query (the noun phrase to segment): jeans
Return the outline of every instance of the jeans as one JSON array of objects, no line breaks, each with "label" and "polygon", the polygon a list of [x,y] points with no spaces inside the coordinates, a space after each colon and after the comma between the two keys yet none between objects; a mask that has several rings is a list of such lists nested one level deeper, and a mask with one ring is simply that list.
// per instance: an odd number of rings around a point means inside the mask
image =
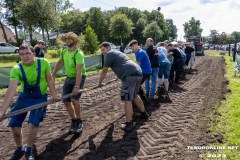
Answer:
[{"label": "jeans", "polygon": [[[159,69],[160,68],[152,68],[152,73],[151,77],[152,81],[151,86],[150,97],[154,97],[156,89],[156,85]],[[149,94],[149,90],[150,88],[149,83],[150,79],[146,79],[145,84],[146,89],[146,93]]]}]

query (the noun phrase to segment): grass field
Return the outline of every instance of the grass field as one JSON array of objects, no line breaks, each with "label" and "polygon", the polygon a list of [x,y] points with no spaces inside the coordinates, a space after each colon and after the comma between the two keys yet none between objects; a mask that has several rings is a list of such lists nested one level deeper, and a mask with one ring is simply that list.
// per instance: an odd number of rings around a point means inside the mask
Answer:
[{"label": "grass field", "polygon": [[[218,143],[214,145],[218,146],[225,146],[227,147],[232,146],[236,146],[239,148],[237,149],[233,149],[219,150],[215,153],[217,154],[226,156],[228,157],[224,159],[233,160],[239,160],[240,158],[240,97],[240,74],[235,77],[234,76],[234,69],[232,59],[232,57],[228,56],[228,52],[226,52],[226,55],[222,57],[224,57],[226,65],[226,71],[225,76],[229,82],[228,88],[228,92],[226,96],[226,100],[223,100],[221,104],[215,107],[219,116],[213,115],[211,121],[212,119],[212,123],[211,128],[212,133],[220,133],[223,137],[223,143]],[[220,51],[208,51],[209,54],[213,56],[219,56]]]}]

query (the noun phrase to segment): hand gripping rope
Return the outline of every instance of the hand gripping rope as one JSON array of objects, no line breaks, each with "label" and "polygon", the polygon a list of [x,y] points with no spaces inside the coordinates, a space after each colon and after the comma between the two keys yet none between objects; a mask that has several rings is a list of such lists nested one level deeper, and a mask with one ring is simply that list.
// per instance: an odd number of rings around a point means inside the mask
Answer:
[{"label": "hand gripping rope", "polygon": [[[17,115],[33,110],[43,107],[47,105],[55,103],[59,101],[61,101],[70,97],[73,97],[74,95],[75,94],[71,93],[66,95],[62,97],[61,98],[61,99],[57,101],[55,101],[52,99],[45,102],[30,106],[26,108],[18,110],[17,111],[8,113],[3,115],[2,118],[3,119],[9,118],[13,116]],[[95,87],[91,87],[80,90],[81,93],[88,92],[95,89],[99,88],[99,86],[93,86]],[[112,80],[104,84],[108,84],[113,82],[117,80],[115,79]]]}]

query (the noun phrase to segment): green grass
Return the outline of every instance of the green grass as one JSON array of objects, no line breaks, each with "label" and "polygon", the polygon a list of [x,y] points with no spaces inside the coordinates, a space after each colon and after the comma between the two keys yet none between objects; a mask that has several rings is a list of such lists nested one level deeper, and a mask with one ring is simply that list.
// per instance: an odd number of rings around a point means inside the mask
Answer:
[{"label": "green grass", "polygon": [[[226,100],[222,101],[219,105],[215,107],[220,116],[216,117],[217,116],[212,116],[211,118],[212,122],[211,129],[212,133],[216,133],[217,132],[222,134],[223,136],[223,144],[217,143],[216,146],[236,146],[240,147],[240,76],[234,77],[234,69],[232,59],[232,57],[228,56],[228,52],[226,52],[226,55],[222,57],[224,57],[226,65],[226,71],[225,76],[229,81],[228,90],[232,91],[226,95]],[[229,150],[221,150],[217,151],[217,154],[226,154],[227,158],[224,159],[233,160],[240,160],[240,149],[238,148],[239,149]],[[209,54],[213,56],[219,56],[220,51],[208,51]]]}]

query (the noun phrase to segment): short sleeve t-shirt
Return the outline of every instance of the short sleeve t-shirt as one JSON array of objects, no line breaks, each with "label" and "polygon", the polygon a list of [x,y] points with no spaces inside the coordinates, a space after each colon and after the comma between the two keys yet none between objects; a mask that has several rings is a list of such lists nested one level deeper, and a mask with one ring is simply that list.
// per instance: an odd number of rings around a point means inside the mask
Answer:
[{"label": "short sleeve t-shirt", "polygon": [[117,76],[118,78],[122,80],[123,78],[132,74],[135,72],[142,72],[140,66],[135,63],[128,57],[124,54],[121,52],[115,50],[108,52],[104,57],[104,67],[110,67]]},{"label": "short sleeve t-shirt", "polygon": [[170,61],[168,60],[164,50],[163,51],[163,47],[159,47],[158,49],[157,47],[158,53],[158,60],[160,67],[163,66],[168,63],[170,64]]},{"label": "short sleeve t-shirt", "polygon": [[194,50],[194,48],[190,46],[186,46],[185,51],[185,53],[191,55],[191,54]]},{"label": "short sleeve t-shirt", "polygon": [[143,74],[150,74],[152,73],[151,64],[149,58],[147,54],[144,50],[140,49],[135,53],[136,59],[137,60],[135,61],[140,62],[140,66],[142,70]]},{"label": "short sleeve t-shirt", "polygon": [[178,60],[183,59],[181,54],[178,49],[174,48],[175,49],[169,50],[169,52],[173,52],[172,57],[173,55],[174,59],[173,61],[177,61]]},{"label": "short sleeve t-shirt", "polygon": [[[52,72],[51,71],[50,65],[47,59],[43,58],[40,59],[41,65],[41,70],[40,85],[40,89],[42,94],[46,94],[47,92],[47,86],[46,73]],[[26,75],[27,80],[28,84],[32,85],[36,84],[37,80],[38,71],[37,66],[37,60],[35,57],[35,61],[33,65],[29,66],[24,65],[22,62],[20,62]],[[24,82],[21,71],[18,65],[16,65],[11,69],[10,76],[10,80],[16,80],[21,82],[21,92],[25,91],[24,90]]]},{"label": "short sleeve t-shirt", "polygon": [[44,54],[43,49],[42,49],[38,47],[35,48],[36,57],[44,57]]},{"label": "short sleeve t-shirt", "polygon": [[[60,57],[60,60],[64,62],[64,63],[66,74],[69,78],[76,78],[77,73],[76,64],[82,64],[82,75],[85,76],[86,76],[86,70],[84,60],[84,55],[82,51],[78,50],[78,48],[75,50],[70,52],[67,47],[66,49],[64,49]],[[75,58],[74,56],[75,54]]]}]

